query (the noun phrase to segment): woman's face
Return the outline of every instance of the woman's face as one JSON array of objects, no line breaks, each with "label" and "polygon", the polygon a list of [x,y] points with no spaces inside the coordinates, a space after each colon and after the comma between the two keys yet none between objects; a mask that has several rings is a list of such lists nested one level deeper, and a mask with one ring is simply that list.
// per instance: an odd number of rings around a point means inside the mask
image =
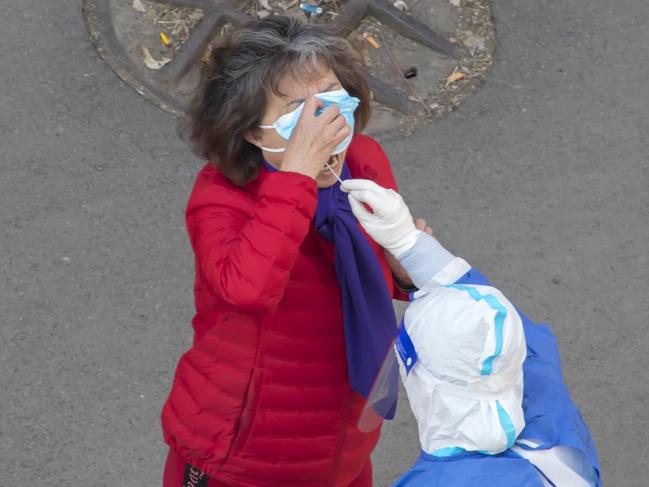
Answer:
[{"label": "woman's face", "polygon": [[[281,116],[296,109],[308,95],[323,92],[337,90],[343,88],[332,69],[320,67],[319,72],[321,76],[312,82],[306,83],[294,79],[288,74],[281,79],[279,85],[279,91],[286,94],[286,97],[280,97],[274,94],[269,95],[266,111],[262,118],[261,125],[271,125]],[[273,129],[261,129],[261,135],[257,140],[259,145],[271,148],[282,148],[287,146],[287,140],[282,137]],[[326,188],[336,183],[337,179],[328,169],[324,168],[316,178],[317,188]],[[284,152],[269,152],[262,149],[262,154],[266,161],[276,168],[281,168]],[[337,159],[328,162],[336,174],[340,175],[347,150],[346,149],[338,155]]]}]

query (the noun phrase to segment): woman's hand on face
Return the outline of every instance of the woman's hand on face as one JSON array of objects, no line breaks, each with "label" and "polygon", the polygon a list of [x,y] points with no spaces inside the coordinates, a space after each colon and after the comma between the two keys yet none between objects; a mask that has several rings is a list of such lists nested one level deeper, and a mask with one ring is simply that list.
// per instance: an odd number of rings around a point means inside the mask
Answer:
[{"label": "woman's hand on face", "polygon": [[323,101],[310,94],[305,101],[304,108],[288,142],[280,170],[296,172],[309,176],[315,179],[320,171],[324,170],[324,164],[328,161],[337,145],[349,135],[351,128],[340,114],[338,106],[333,104],[325,108],[318,117],[315,113],[316,109],[323,107]]}]

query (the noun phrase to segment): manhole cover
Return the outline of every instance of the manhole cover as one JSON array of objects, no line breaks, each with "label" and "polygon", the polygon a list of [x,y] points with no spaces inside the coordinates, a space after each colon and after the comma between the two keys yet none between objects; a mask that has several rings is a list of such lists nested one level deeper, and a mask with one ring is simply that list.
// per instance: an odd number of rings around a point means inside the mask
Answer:
[{"label": "manhole cover", "polygon": [[334,22],[348,34],[361,40],[370,70],[370,84],[373,95],[373,117],[366,132],[372,134],[410,130],[454,108],[481,85],[491,61],[494,44],[494,32],[488,0],[83,0],[83,9],[89,33],[100,55],[119,76],[142,95],[166,111],[178,115],[184,114],[198,81],[200,65],[213,41],[226,29],[238,26],[249,18],[279,14],[304,16],[310,23]]}]

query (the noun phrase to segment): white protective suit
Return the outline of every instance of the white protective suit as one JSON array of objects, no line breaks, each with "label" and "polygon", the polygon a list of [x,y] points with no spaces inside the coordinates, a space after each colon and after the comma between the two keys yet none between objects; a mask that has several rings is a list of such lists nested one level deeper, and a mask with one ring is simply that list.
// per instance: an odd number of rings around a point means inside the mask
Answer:
[{"label": "white protective suit", "polygon": [[[565,487],[595,487],[600,485],[598,461],[587,428],[564,390],[559,387],[561,380],[554,370],[547,372],[562,407],[567,408],[566,416],[558,417],[552,408],[544,410],[534,403],[535,411],[542,412],[542,418],[564,428],[579,427],[578,435],[566,430],[566,443],[542,449],[539,441],[518,437],[526,424],[522,408],[523,390],[523,363],[526,359],[525,326],[533,326],[527,317],[523,318],[500,291],[489,285],[479,285],[471,277],[471,267],[462,259],[454,257],[432,237],[416,229],[410,211],[397,193],[367,180],[345,180],[340,187],[349,194],[349,200],[354,214],[370,236],[398,259],[419,290],[411,294],[412,301],[407,310],[395,348],[400,358],[400,370],[412,410],[417,420],[423,456],[399,481],[397,485],[422,486],[434,482],[457,465],[467,465],[445,480],[457,485],[465,485],[463,478],[471,476],[473,486],[481,464],[488,468],[492,463],[478,464],[469,460],[449,463],[428,460],[437,457],[453,456],[465,450],[487,454],[486,459],[499,452],[508,458],[526,458],[539,472],[538,480],[528,479],[529,484]],[[541,332],[534,332],[536,346],[551,347],[551,338],[540,338]],[[529,367],[533,374],[548,367],[535,362]],[[543,385],[535,382],[532,392],[542,396]],[[491,478],[490,485],[499,481],[507,482],[506,477]]]},{"label": "white protective suit", "polygon": [[[422,450],[435,456],[445,456],[464,450],[495,454],[510,448],[525,425],[522,407],[523,387],[522,365],[527,354],[521,319],[514,307],[499,290],[489,286],[467,285],[453,285],[444,277],[448,270],[443,270],[413,295],[414,299],[406,310],[396,347],[400,358],[400,371],[412,410],[417,420]],[[470,268],[461,258],[450,263],[447,267],[464,268],[460,275]],[[418,245],[425,246],[430,236],[422,234],[417,238]],[[411,256],[409,264],[417,264]]]}]

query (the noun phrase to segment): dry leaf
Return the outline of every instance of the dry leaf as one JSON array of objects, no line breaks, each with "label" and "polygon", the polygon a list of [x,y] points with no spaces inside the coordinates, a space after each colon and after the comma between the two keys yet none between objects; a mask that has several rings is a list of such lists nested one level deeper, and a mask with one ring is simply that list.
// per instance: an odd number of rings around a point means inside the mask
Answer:
[{"label": "dry leaf", "polygon": [[262,19],[270,15],[271,13],[270,11],[266,10],[258,10],[256,14],[258,18]]},{"label": "dry leaf", "polygon": [[463,71],[454,70],[447,78],[446,80],[446,84],[447,86],[452,83],[457,81],[465,77],[465,73],[461,72]]},{"label": "dry leaf", "polygon": [[407,8],[407,4],[402,0],[394,0],[393,2],[393,6],[399,10],[401,11],[405,11]]},{"label": "dry leaf", "polygon": [[268,4],[268,0],[258,0],[259,5],[265,10],[271,11],[273,10],[269,3]]},{"label": "dry leaf", "polygon": [[461,0],[449,0],[449,2],[452,6],[456,7],[460,7],[461,5]]},{"label": "dry leaf", "polygon": [[135,10],[142,13],[146,12],[146,8],[142,2],[141,0],[133,0],[132,7]]},{"label": "dry leaf", "polygon": [[153,58],[150,52],[146,46],[142,46],[143,58],[143,62],[148,68],[156,70],[159,69],[171,61],[171,58],[162,58],[161,60],[157,60]]}]

